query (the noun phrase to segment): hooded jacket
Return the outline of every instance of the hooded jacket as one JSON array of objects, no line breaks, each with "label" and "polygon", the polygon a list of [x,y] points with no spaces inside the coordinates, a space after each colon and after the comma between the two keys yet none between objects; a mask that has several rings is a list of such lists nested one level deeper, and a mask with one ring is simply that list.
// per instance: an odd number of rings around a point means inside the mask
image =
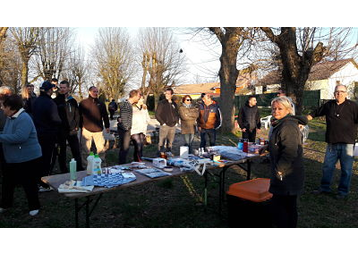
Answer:
[{"label": "hooded jacket", "polygon": [[222,121],[221,112],[217,102],[213,101],[211,102],[213,103],[207,106],[204,102],[201,104],[199,104],[199,112],[198,123],[201,128],[206,129],[217,129],[221,127]]},{"label": "hooded jacket", "polygon": [[[303,192],[304,176],[303,158],[302,139],[302,135],[297,124],[307,124],[307,117],[292,116],[288,115],[287,116],[278,121],[274,119],[272,133],[269,139],[269,148],[271,163],[271,174],[269,191],[274,194],[279,195],[297,195]],[[281,176],[277,173],[282,172]]]},{"label": "hooded jacket", "polygon": [[246,104],[242,107],[240,109],[238,116],[238,123],[241,129],[247,128],[246,129],[250,131],[251,131],[255,129],[260,129],[261,127],[260,116],[259,111],[257,105],[251,107],[247,101]]}]

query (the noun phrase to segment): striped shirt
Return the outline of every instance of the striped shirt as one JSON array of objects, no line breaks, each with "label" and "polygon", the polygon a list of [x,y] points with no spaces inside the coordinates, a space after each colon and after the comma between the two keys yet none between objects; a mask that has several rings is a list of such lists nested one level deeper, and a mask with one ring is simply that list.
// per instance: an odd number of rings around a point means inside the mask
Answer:
[{"label": "striped shirt", "polygon": [[119,103],[119,118],[121,118],[121,122],[119,124],[118,122],[118,127],[122,129],[123,130],[130,130],[132,126],[132,119],[133,111],[132,106],[128,100],[126,100],[124,101]]}]

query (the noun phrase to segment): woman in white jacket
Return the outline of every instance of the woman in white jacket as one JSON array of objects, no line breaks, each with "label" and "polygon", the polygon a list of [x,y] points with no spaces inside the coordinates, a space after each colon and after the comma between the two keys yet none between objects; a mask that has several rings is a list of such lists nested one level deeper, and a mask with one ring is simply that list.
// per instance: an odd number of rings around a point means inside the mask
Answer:
[{"label": "woman in white jacket", "polygon": [[148,112],[147,107],[143,102],[143,98],[141,98],[138,102],[138,103],[133,105],[132,125],[131,132],[131,139],[133,143],[134,147],[134,151],[133,158],[134,161],[141,162],[143,148],[145,140],[145,135],[147,131],[147,127],[149,123],[150,119],[149,113]]}]

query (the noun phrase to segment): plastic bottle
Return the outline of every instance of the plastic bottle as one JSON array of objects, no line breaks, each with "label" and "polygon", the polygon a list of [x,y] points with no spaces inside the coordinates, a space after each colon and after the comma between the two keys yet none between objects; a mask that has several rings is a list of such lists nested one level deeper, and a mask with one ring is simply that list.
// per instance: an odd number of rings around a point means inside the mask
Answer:
[{"label": "plastic bottle", "polygon": [[74,158],[73,157],[69,164],[70,172],[70,178],[71,180],[75,180],[77,179],[76,168],[77,164]]},{"label": "plastic bottle", "polygon": [[101,174],[101,164],[102,160],[100,158],[98,154],[97,153],[94,157],[93,164],[93,174]]},{"label": "plastic bottle", "polygon": [[93,173],[93,167],[94,153],[92,152],[90,152],[89,156],[87,158],[87,175],[92,175]]}]

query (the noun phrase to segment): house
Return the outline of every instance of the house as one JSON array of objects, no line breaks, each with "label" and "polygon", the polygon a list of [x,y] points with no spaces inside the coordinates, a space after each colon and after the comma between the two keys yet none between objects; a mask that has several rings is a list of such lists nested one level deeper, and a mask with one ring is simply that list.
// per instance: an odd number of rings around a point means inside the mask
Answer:
[{"label": "house", "polygon": [[[213,82],[211,83],[188,84],[179,85],[174,87],[172,87],[174,91],[174,94],[179,96],[190,95],[193,99],[197,99],[200,98],[201,94],[204,93],[213,95],[215,97],[219,97],[220,95],[220,82]],[[236,87],[235,94],[241,94],[239,93],[243,91],[243,89],[249,87],[255,79],[252,74],[246,73],[248,74],[239,75],[239,76],[236,83]]]},{"label": "house", "polygon": [[[313,66],[311,70],[310,74],[306,83],[306,90],[321,90],[321,99],[332,99],[335,86],[341,84],[347,86],[348,90],[348,98],[355,98],[357,97],[355,89],[358,85],[358,66],[354,59],[350,58],[351,59],[347,59],[335,61],[330,61],[319,63]],[[280,71],[276,70],[269,73],[257,82],[255,86],[255,90],[256,94],[259,94],[276,92],[280,86],[281,80],[281,76]]]}]

